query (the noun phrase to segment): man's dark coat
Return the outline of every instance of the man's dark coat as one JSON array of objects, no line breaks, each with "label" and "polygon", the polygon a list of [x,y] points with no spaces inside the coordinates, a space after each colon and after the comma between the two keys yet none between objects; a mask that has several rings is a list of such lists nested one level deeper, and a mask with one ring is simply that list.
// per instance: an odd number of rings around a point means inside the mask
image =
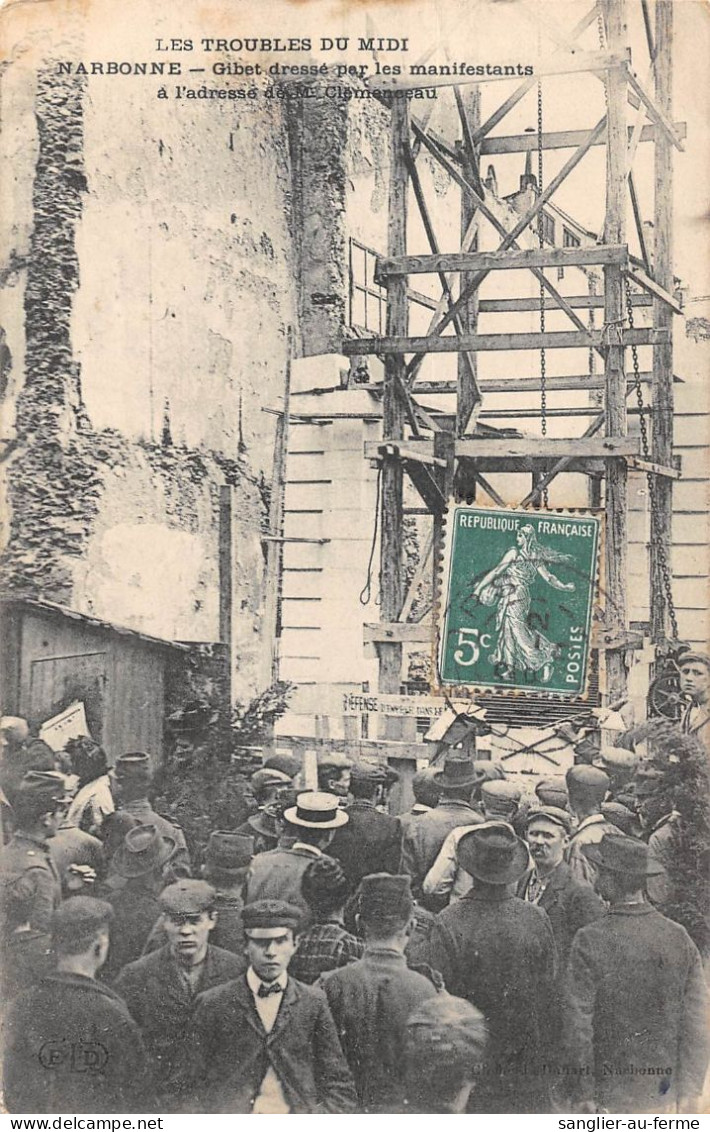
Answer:
[{"label": "man's dark coat", "polygon": [[210,945],[196,990],[192,991],[181,977],[168,945],[124,967],[115,983],[115,988],[125,1001],[131,1015],[140,1028],[148,1056],[155,1093],[158,1100],[164,1099],[166,1104],[175,1099],[189,1086],[192,1074],[189,1069],[192,1017],[198,994],[235,978],[246,968],[246,959]]},{"label": "man's dark coat", "polygon": [[[577,931],[601,916],[604,912],[604,906],[590,885],[582,883],[575,879],[569,867],[565,862],[561,862],[549,875],[545,889],[537,905],[548,914],[556,944],[560,974],[564,973],[572,942]],[[522,896],[527,877],[518,885],[518,894]]]},{"label": "man's dark coat", "polygon": [[481,824],[484,818],[464,801],[443,797],[435,807],[426,813],[408,828],[403,839],[401,869],[412,877],[412,886],[416,896],[420,894],[423,880],[436,859],[448,834],[454,829],[463,826]]},{"label": "man's dark coat", "polygon": [[267,1034],[258,1015],[246,978],[242,977],[208,991],[198,997],[194,1019],[194,1080],[202,1112],[249,1114],[269,1065],[273,1066],[292,1114],[350,1113],[355,1110],[356,1099],[354,1086],[323,991],[289,978],[273,1029]]},{"label": "man's dark coat", "polygon": [[4,1024],[5,1048],[4,1073],[5,1100],[9,1111],[17,1113],[95,1113],[144,1111],[146,1056],[140,1034],[123,1001],[113,990],[85,976],[56,972],[22,994],[9,1008]]},{"label": "man's dark coat", "polygon": [[575,938],[570,954],[567,983],[569,995],[566,1043],[570,1062],[583,1072],[574,1078],[579,1084],[579,1100],[594,1101],[608,1112],[653,1112],[674,1111],[679,1097],[700,1095],[708,1060],[707,993],[700,955],[684,928],[660,914],[649,903],[615,906],[600,919],[582,929]]},{"label": "man's dark coat", "polygon": [[483,1073],[472,1097],[476,1112],[549,1112],[549,1081],[540,1063],[552,1060],[552,1048],[559,1021],[556,950],[551,925],[545,911],[510,894],[503,885],[471,891],[437,915],[430,938],[430,964],[443,975],[448,993],[467,999],[484,1013],[489,1030]]},{"label": "man's dark coat", "polygon": [[379,872],[398,873],[401,854],[402,830],[398,819],[379,811],[369,802],[355,800],[348,808],[349,823],[338,830],[328,850],[329,854],[339,860],[353,889],[358,885],[364,876]]}]

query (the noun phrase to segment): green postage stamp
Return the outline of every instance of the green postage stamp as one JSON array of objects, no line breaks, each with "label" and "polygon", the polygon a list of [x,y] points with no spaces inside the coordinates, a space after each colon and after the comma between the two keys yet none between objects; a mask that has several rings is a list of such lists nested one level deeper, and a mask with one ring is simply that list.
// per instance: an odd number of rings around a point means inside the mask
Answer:
[{"label": "green postage stamp", "polygon": [[586,694],[590,649],[592,611],[596,593],[601,518],[588,512],[500,510],[453,504],[448,510],[439,624],[439,685],[543,693],[581,700]]}]

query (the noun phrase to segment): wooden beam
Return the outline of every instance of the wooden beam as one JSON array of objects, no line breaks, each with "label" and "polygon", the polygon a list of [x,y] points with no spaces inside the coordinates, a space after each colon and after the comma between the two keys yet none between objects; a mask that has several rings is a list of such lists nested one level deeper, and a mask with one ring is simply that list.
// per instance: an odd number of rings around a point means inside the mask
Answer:
[{"label": "wooden beam", "polygon": [[437,255],[405,255],[395,258],[390,257],[377,260],[376,275],[379,281],[389,277],[416,274],[437,273],[443,271],[470,271],[517,270],[534,268],[557,267],[567,268],[575,266],[614,264],[628,268],[628,249],[626,245],[591,245],[578,247],[552,247],[482,252],[456,253],[445,253]]},{"label": "wooden beam", "polygon": [[533,437],[496,439],[490,438],[467,438],[456,441],[455,454],[473,459],[480,457],[530,457],[559,459],[565,456],[581,458],[612,459],[638,454],[641,441],[636,437],[623,436],[600,438],[559,438]]},{"label": "wooden beam", "polygon": [[[553,375],[546,378],[547,391],[596,390],[605,388],[603,375],[578,374],[559,376]],[[481,379],[480,388],[483,393],[518,392],[540,392],[540,377],[515,377]],[[415,396],[456,393],[457,389],[456,382],[442,380],[440,381],[417,382],[413,389]],[[640,375],[641,383],[647,385],[651,383],[651,372],[641,371]],[[633,389],[633,381],[628,381],[628,390]]]},{"label": "wooden beam", "polygon": [[629,278],[655,298],[659,300],[677,314],[683,315],[683,309],[673,295],[668,292],[665,288],[660,286],[651,276],[638,269],[628,271]]},{"label": "wooden beam", "polygon": [[[341,348],[345,356],[364,356],[374,354],[388,355],[442,353],[454,353],[463,350],[487,351],[530,350],[565,348],[585,349],[591,347],[599,349],[606,345],[601,331],[563,331],[542,333],[537,332],[510,334],[489,334],[456,336],[355,339],[344,341]],[[642,327],[619,330],[618,341],[621,346],[638,345],[653,345],[667,340],[668,331]]]},{"label": "wooden beam", "polygon": [[[573,457],[565,456],[556,462],[552,468],[545,472],[541,479],[521,502],[519,506],[523,508],[530,505],[542,496],[545,488],[560,474],[569,469],[573,461]],[[601,412],[590,424],[584,432],[582,439],[590,438],[600,431],[604,423],[604,416]]]},{"label": "wooden beam", "polygon": [[648,115],[665,134],[674,147],[680,151],[684,151],[684,146],[682,141],[675,131],[674,125],[669,116],[658,104],[645,89],[628,64],[625,65],[627,79],[634,92],[638,96],[645,107]]},{"label": "wooden beam", "polygon": [[[442,515],[446,509],[448,501],[441,488],[440,482],[441,472],[435,473],[425,463],[405,458],[404,468],[408,476],[430,513],[435,516]],[[435,435],[442,435],[440,432]]]},{"label": "wooden beam", "polygon": [[[652,433],[652,460],[666,466],[673,465],[673,423],[674,407],[673,382],[672,309],[665,298],[673,285],[673,155],[670,138],[663,136],[656,142],[654,160],[654,284],[660,293],[655,293],[654,320],[659,327],[668,329],[669,341],[655,347],[653,353],[653,381],[652,402],[656,411]],[[650,542],[651,637],[656,642],[662,641],[667,631],[676,637],[676,627],[671,623],[663,578],[671,560],[673,505],[673,480],[663,477],[650,484],[656,519]],[[673,24],[674,14],[672,0],[656,0],[656,29],[655,84],[656,105],[667,119],[672,115],[673,77]]]},{"label": "wooden beam", "polygon": [[[479,313],[526,312],[539,312],[539,298],[522,296],[517,298],[489,299],[479,299]],[[566,305],[574,309],[603,309],[604,305],[603,295],[582,295],[572,296],[564,295]],[[632,306],[637,307],[651,307],[653,302],[651,296],[632,293]],[[555,300],[545,300],[548,311],[556,307]]]},{"label": "wooden beam", "polygon": [[[483,138],[480,144],[480,152],[482,156],[489,155],[531,152],[536,152],[538,147],[537,133],[525,133],[516,135]],[[542,136],[543,150],[552,150],[575,148],[583,143],[588,134],[587,130],[545,131]],[[652,142],[656,140],[657,130],[653,124],[645,124],[640,131],[640,142]],[[674,122],[674,130],[683,141],[687,135],[687,122]],[[606,129],[592,144],[596,146],[606,145]],[[631,141],[634,129],[628,128],[628,136]],[[450,157],[452,152],[447,148]],[[441,147],[441,140],[437,142]]]},{"label": "wooden beam", "polygon": [[644,471],[651,474],[673,480],[678,480],[682,478],[682,473],[680,469],[674,467],[666,466],[634,456],[627,456],[627,465],[637,470]]},{"label": "wooden beam", "polygon": [[[466,88],[464,95],[457,86],[454,91],[465,143],[462,155],[462,168],[467,182],[476,189],[478,196],[462,189],[460,207],[460,236],[462,244],[475,217],[479,200],[485,195],[480,178],[480,159],[472,138],[471,126],[477,127],[480,123],[481,94],[478,86]],[[458,357],[457,368],[456,435],[463,436],[480,408],[482,398],[478,381],[476,356],[466,352]],[[459,315],[458,333],[476,334],[478,327],[478,291],[474,290]],[[464,273],[458,277],[460,289],[465,290],[471,283],[471,277]],[[474,252],[478,250],[478,235],[472,248]]]},{"label": "wooden beam", "polygon": [[643,225],[643,221],[638,198],[633,170],[629,167],[628,176],[628,185],[636,229],[642,258],[646,272],[650,274],[651,268]]},{"label": "wooden beam", "polygon": [[[395,621],[400,614],[403,598],[403,497],[404,469],[401,461],[395,457],[383,460],[381,475],[381,518],[380,563],[381,614],[384,621]],[[398,257],[406,252],[407,244],[409,113],[407,100],[395,99],[391,108],[389,153],[390,163],[388,212],[388,255]],[[385,360],[385,384],[383,402],[383,436],[386,441],[399,442],[404,437],[404,408],[397,386],[404,383],[405,370],[404,357],[391,352]],[[388,337],[406,334],[408,326],[407,279],[388,280],[386,325]],[[386,693],[399,692],[401,682],[402,652],[401,643],[392,642],[380,648],[378,690]],[[400,738],[396,725],[387,721],[385,734],[391,738]]]},{"label": "wooden beam", "polygon": [[646,37],[650,61],[654,63],[656,56],[656,49],[648,4],[648,0],[641,0]]},{"label": "wooden beam", "polygon": [[[605,504],[606,515],[605,538],[605,590],[606,619],[613,636],[628,629],[627,575],[627,548],[628,472],[624,460],[610,463],[606,479]],[[605,243],[626,244],[627,129],[625,96],[626,90],[625,75],[611,70],[607,76],[608,132],[606,174]],[[605,360],[605,430],[608,439],[624,437],[627,432],[626,405],[626,382],[623,344],[610,341]],[[611,328],[624,324],[624,291],[621,265],[612,263],[604,266],[605,298],[605,324]],[[619,50],[626,41],[626,0],[601,0],[609,50]],[[609,651],[606,656],[606,693],[611,701],[625,698],[627,679],[623,653],[620,649]]]},{"label": "wooden beam", "polygon": [[[477,74],[476,64],[461,64],[469,73],[445,74],[441,73],[444,64],[431,64],[439,72],[432,75],[411,73],[417,64],[410,65],[410,74],[396,77],[370,77],[365,79],[367,89],[374,91],[401,91],[421,88],[430,89],[496,81],[510,81],[514,76]],[[580,52],[574,55],[568,54],[553,58],[536,65],[534,82],[540,77],[585,72],[602,72],[625,68],[627,64],[627,55],[623,52],[613,54],[602,52]],[[519,66],[519,59],[495,63],[502,68]],[[426,64],[420,68],[426,71]]]},{"label": "wooden beam", "polygon": [[430,621],[414,623],[391,622],[371,623],[364,623],[363,628],[363,644],[396,644],[400,645],[404,643],[425,644],[431,644],[433,628]]}]

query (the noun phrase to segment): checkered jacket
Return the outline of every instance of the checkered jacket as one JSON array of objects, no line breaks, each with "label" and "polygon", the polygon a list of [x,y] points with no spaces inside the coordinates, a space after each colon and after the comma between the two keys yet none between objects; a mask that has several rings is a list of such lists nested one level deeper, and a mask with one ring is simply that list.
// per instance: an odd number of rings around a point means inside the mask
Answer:
[{"label": "checkered jacket", "polygon": [[321,974],[344,966],[361,958],[364,951],[364,943],[351,934],[337,921],[326,921],[314,925],[300,936],[297,949],[289,965],[289,974],[296,979],[307,984],[314,984]]}]

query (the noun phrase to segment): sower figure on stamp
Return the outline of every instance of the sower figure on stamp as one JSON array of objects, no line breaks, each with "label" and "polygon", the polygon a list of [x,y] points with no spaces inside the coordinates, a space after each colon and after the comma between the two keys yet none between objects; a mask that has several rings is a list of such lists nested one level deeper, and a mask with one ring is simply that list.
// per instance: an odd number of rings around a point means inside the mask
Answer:
[{"label": "sower figure on stamp", "polygon": [[146,1058],[140,1033],[123,1000],[111,989],[95,980],[109,950],[109,931],[113,916],[111,905],[91,897],[78,896],[67,899],[53,915],[52,942],[57,962],[56,970],[18,998],[9,1009],[4,1025],[4,1074],[5,1100],[10,1111],[24,1113],[95,1113],[144,1111],[147,1100],[145,1090]]},{"label": "sower figure on stamp", "polygon": [[644,897],[646,881],[657,867],[649,858],[647,845],[617,832],[584,849],[596,869],[595,887],[600,897],[610,903],[609,913],[578,931],[572,945],[566,983],[569,995],[565,1046],[575,1071],[576,1093],[574,1099],[580,1111],[636,1112],[698,1111],[697,1100],[702,1091],[709,1055],[707,1024],[708,995],[699,953],[684,928],[663,916]]},{"label": "sower figure on stamp", "polygon": [[140,1028],[150,1061],[156,1108],[160,1111],[179,1111],[191,1082],[190,1051],[192,1016],[198,994],[235,978],[245,970],[245,957],[210,945],[209,939],[216,922],[214,889],[204,881],[185,879],[166,887],[161,894],[162,925],[167,941],[165,946],[124,967],[115,983],[116,989],[125,1000],[131,1015]]},{"label": "sower figure on stamp", "polygon": [[194,1021],[193,1076],[196,1103],[200,1112],[296,1114],[348,1113],[355,1110],[355,1091],[324,992],[299,982],[288,975],[288,964],[295,951],[301,916],[299,908],[278,900],[263,900],[245,906],[243,914],[249,965],[245,976],[199,995]]}]

